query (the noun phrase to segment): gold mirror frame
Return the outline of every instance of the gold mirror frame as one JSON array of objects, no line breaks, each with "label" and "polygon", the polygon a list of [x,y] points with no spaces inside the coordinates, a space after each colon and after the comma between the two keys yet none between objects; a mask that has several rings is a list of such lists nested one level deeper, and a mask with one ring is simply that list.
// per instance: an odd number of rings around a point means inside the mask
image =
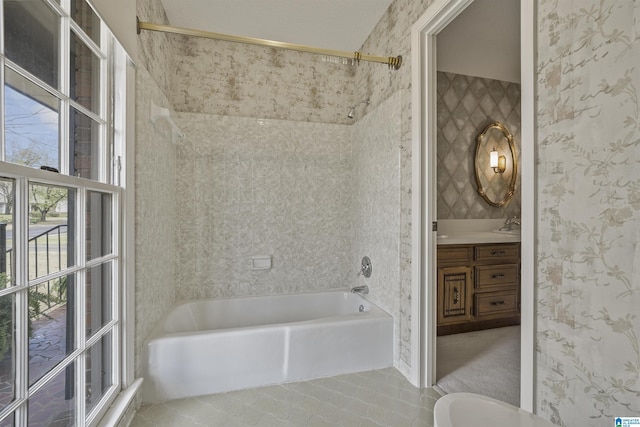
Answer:
[{"label": "gold mirror frame", "polygon": [[[475,167],[475,175],[478,193],[489,205],[496,207],[502,207],[514,196],[518,167],[517,156],[512,134],[510,132],[501,122],[495,122],[488,125],[477,137],[475,157],[474,161]],[[492,201],[487,195],[480,180],[480,167],[478,159],[485,135],[493,128],[495,128],[501,131],[507,140],[512,159],[513,169],[508,189],[504,198],[500,201]]]}]

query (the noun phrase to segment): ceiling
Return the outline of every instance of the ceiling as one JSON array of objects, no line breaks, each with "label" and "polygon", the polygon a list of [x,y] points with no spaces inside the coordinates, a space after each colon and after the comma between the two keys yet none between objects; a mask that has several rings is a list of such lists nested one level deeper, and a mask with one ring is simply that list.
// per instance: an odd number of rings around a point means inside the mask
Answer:
[{"label": "ceiling", "polygon": [[233,35],[257,38],[351,52],[358,51],[392,1],[390,0],[209,0],[161,0],[171,25]]},{"label": "ceiling", "polygon": [[[358,51],[393,0],[161,0],[171,25],[233,35],[258,38],[350,52]],[[515,82],[519,82],[520,69],[519,28],[520,2],[512,0],[476,0],[438,34],[438,70]],[[364,52],[372,54],[382,54],[379,52]]]},{"label": "ceiling", "polygon": [[437,62],[438,70],[467,75],[520,83],[520,2],[512,0],[475,0],[437,35]]}]

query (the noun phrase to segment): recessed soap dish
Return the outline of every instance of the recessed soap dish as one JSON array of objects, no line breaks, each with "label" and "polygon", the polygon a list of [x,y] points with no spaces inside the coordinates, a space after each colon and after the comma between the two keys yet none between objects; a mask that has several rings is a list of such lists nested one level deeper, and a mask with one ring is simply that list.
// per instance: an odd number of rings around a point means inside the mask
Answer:
[{"label": "recessed soap dish", "polygon": [[251,264],[252,270],[268,270],[272,268],[272,260],[270,255],[263,255],[261,256],[255,256],[251,257]]}]

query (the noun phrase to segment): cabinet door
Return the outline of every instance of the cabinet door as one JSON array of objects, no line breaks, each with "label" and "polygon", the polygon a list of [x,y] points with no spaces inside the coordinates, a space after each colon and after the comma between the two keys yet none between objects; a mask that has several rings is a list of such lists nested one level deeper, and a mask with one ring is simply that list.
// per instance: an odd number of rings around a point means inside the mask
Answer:
[{"label": "cabinet door", "polygon": [[471,269],[468,267],[448,267],[438,269],[438,324],[445,324],[463,322],[469,321],[471,317]]}]

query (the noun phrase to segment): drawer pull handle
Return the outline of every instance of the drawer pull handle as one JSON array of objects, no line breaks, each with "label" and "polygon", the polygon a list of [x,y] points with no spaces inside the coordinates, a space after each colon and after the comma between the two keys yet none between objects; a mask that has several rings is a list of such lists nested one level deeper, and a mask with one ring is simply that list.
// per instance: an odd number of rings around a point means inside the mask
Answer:
[{"label": "drawer pull handle", "polygon": [[453,302],[454,304],[458,304],[459,300],[459,291],[457,287],[454,287],[454,297]]},{"label": "drawer pull handle", "polygon": [[504,302],[506,301],[494,301],[490,303],[490,305],[495,306],[499,306],[507,304]]},{"label": "drawer pull handle", "polygon": [[505,276],[505,274],[501,273],[497,273],[499,274],[494,274],[490,277],[493,279],[504,278]]},{"label": "drawer pull handle", "polygon": [[493,256],[505,256],[506,254],[507,253],[503,250],[499,250],[495,251],[492,251],[490,255]]}]

